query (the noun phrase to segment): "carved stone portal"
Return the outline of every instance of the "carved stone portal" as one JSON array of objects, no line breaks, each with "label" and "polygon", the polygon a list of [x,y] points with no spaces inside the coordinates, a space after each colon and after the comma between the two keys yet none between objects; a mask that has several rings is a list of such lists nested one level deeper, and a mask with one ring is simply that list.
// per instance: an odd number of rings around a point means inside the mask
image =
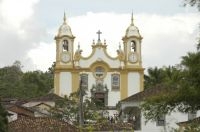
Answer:
[{"label": "carved stone portal", "polygon": [[107,87],[107,85],[103,85],[102,83],[98,83],[94,85],[93,85],[91,90],[91,94],[94,99],[100,101],[102,103],[103,103],[104,106],[107,106],[108,104],[108,91],[109,91]]}]

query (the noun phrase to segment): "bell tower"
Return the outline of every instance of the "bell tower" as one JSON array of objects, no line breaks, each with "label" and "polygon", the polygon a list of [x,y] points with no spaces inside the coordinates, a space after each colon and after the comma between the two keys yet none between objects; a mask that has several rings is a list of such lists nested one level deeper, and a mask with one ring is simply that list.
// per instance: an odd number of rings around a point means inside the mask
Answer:
[{"label": "bell tower", "polygon": [[56,37],[55,35],[56,45],[56,64],[61,66],[65,65],[66,67],[66,65],[71,66],[73,65],[73,55],[74,45],[74,41],[75,37],[72,34],[70,26],[68,25],[66,21],[66,16],[64,12],[63,24],[60,27],[58,31],[58,33]]},{"label": "bell tower", "polygon": [[72,33],[70,26],[67,24],[66,17],[65,13],[64,12],[63,23],[59,28],[58,33],[54,38],[56,42],[56,62],[54,74],[54,89],[56,94],[61,96],[68,95],[73,91],[71,89],[72,85],[72,75],[70,71],[72,68],[73,70],[73,62],[74,44],[74,40],[75,38]]},{"label": "bell tower", "polygon": [[126,33],[124,37],[122,38],[124,46],[125,60],[125,65],[128,66],[139,66],[139,68],[142,64],[141,51],[141,45],[142,37],[139,32],[139,29],[134,25],[133,18],[133,14],[132,12],[131,18],[131,22],[130,26],[126,29]]}]

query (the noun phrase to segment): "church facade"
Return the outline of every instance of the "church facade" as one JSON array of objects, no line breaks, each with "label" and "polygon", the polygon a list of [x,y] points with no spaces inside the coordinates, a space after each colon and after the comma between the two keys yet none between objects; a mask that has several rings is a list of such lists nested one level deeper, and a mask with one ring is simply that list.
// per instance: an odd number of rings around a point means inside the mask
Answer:
[{"label": "church facade", "polygon": [[142,37],[139,32],[138,28],[134,25],[133,20],[133,15],[132,13],[131,22],[127,29],[123,38],[123,45],[116,49],[117,55],[116,57],[112,57],[108,54],[107,49],[107,45],[105,41],[102,42],[100,36],[101,32],[97,31],[98,39],[95,43],[95,41],[91,44],[92,52],[89,56],[85,57],[81,55],[82,51],[79,44],[77,49],[75,51],[74,43],[75,37],[72,33],[72,29],[68,24],[66,20],[66,16],[64,14],[64,20],[63,24],[59,27],[58,33],[55,37],[56,45],[56,63],[54,77],[54,91],[57,95],[62,96],[66,95],[68,96],[72,93],[77,91],[81,86],[86,92],[88,97],[93,97],[103,102],[105,106],[115,106],[119,101],[128,97],[143,90],[143,83],[144,69],[142,65],[141,47]]}]

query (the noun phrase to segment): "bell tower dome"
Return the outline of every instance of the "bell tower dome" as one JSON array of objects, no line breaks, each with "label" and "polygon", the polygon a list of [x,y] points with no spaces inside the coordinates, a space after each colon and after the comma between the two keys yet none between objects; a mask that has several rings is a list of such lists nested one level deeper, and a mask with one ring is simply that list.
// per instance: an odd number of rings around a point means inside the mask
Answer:
[{"label": "bell tower dome", "polygon": [[126,30],[125,36],[122,38],[124,46],[124,51],[126,58],[125,56],[126,60],[125,60],[127,67],[128,65],[133,66],[140,66],[142,65],[141,50],[141,44],[142,36],[140,35],[139,30],[134,24],[133,14],[132,12],[131,19],[131,23],[130,25]]},{"label": "bell tower dome", "polygon": [[58,31],[57,37],[58,36],[62,36],[67,35],[65,36],[73,37],[70,26],[68,25],[66,21],[66,16],[64,12],[63,23],[60,27]]}]

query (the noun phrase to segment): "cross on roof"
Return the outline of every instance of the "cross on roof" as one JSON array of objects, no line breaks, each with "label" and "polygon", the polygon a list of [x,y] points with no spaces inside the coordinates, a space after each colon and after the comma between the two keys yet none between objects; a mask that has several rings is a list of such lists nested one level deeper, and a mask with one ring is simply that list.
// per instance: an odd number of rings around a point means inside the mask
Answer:
[{"label": "cross on roof", "polygon": [[99,29],[97,33],[98,35],[98,41],[100,41],[100,34],[102,34],[102,33]]}]

